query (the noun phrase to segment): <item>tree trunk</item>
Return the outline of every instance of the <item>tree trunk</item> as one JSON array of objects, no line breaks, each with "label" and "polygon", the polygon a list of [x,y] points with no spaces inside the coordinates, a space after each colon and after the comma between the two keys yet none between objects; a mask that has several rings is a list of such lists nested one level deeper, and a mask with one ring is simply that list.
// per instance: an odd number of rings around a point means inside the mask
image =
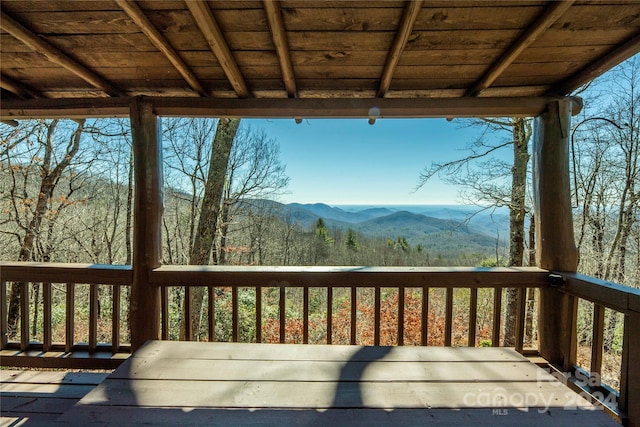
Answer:
[{"label": "tree trunk", "polygon": [[[224,184],[231,148],[240,123],[240,119],[231,119],[221,118],[218,122],[212,146],[207,180],[204,191],[200,214],[189,261],[189,265],[205,265],[209,263],[217,230],[217,223],[220,212],[221,200],[223,194]],[[185,337],[188,318],[191,318],[191,330],[195,337],[199,336],[200,318],[204,296],[205,287],[194,287],[191,291],[191,312],[188,317],[186,312],[183,324],[182,337]]]},{"label": "tree trunk", "polygon": [[[529,133],[524,118],[513,118],[513,146],[514,160],[512,172],[511,200],[510,211],[510,240],[508,266],[523,266],[524,248],[525,196],[527,166],[529,161],[528,144]],[[513,288],[508,288],[506,294],[504,333],[503,346],[515,346],[515,332],[517,309],[517,290]]]},{"label": "tree trunk", "polygon": [[[535,304],[536,288],[529,288],[527,294],[526,312],[525,331],[525,337],[527,337],[527,342],[531,345],[536,339],[534,331],[533,319],[535,315]],[[533,213],[530,217],[529,238],[529,253],[528,266],[535,266],[536,263],[535,258],[535,219]]]},{"label": "tree trunk", "polygon": [[227,263],[227,237],[229,229],[229,225],[231,220],[230,214],[230,210],[233,202],[227,198],[223,201],[222,208],[220,226],[221,230],[220,237],[219,260],[219,264],[223,265]]}]

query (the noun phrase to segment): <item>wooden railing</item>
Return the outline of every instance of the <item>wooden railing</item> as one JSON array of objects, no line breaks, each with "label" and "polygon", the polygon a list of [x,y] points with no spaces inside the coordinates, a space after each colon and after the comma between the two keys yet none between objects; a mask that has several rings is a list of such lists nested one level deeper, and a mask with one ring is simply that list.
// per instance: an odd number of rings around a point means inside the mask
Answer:
[{"label": "wooden railing", "polygon": [[[638,424],[640,412],[640,289],[631,288],[580,274],[563,273],[559,275],[552,275],[550,283],[560,292],[570,296],[573,309],[571,332],[571,356],[567,363],[572,371],[571,380],[588,394],[603,402],[604,406],[625,424],[632,418]],[[624,317],[619,387],[619,393],[600,381],[602,374],[605,331],[605,308],[619,313]],[[576,354],[577,340],[576,334],[577,308],[581,299],[593,304],[590,367],[578,366]]]},{"label": "wooden railing", "polygon": [[[239,289],[253,288],[255,336],[250,339],[263,343],[263,289],[278,288],[279,342],[284,343],[287,306],[286,291],[299,288],[302,294],[302,343],[308,343],[310,334],[310,289],[323,289],[326,300],[325,326],[326,330],[324,342],[332,345],[335,313],[333,307],[335,289],[347,289],[350,301],[349,325],[350,335],[348,343],[357,344],[356,332],[358,324],[358,290],[369,290],[374,295],[373,326],[373,345],[381,345],[381,331],[388,328],[381,315],[383,288],[397,291],[395,345],[404,345],[405,292],[412,292],[420,297],[420,340],[412,344],[428,345],[430,331],[428,325],[430,288],[444,291],[444,331],[441,344],[448,346],[453,345],[452,334],[454,327],[462,328],[454,317],[454,289],[468,289],[468,306],[464,306],[467,336],[466,345],[476,346],[478,299],[479,288],[491,293],[491,346],[501,346],[501,327],[504,321],[503,310],[503,288],[517,288],[519,297],[515,347],[522,352],[524,337],[524,297],[528,288],[538,288],[547,285],[547,272],[536,268],[511,269],[371,267],[261,267],[163,266],[152,271],[150,281],[161,288],[162,301],[161,322],[162,339],[169,339],[168,288],[173,287],[184,287],[183,311],[189,314],[190,292],[194,287],[205,287],[212,298],[208,298],[207,339],[216,341],[215,289],[231,289],[231,341],[240,341]],[[120,343],[121,309],[121,288],[131,285],[132,275],[130,267],[124,266],[3,262],[0,267],[1,279],[0,285],[2,338],[0,342],[2,349],[97,353],[129,351],[128,343]],[[88,339],[78,342],[75,337],[75,289],[80,286],[89,286],[89,307],[88,326]],[[52,286],[63,287],[65,294],[65,341],[61,343],[52,341]],[[102,342],[97,337],[98,313],[98,289],[111,286],[111,342]],[[20,289],[20,318],[18,330],[19,340],[8,341],[7,311],[7,283],[17,283]],[[39,341],[34,341],[30,335],[30,290],[33,284],[42,284],[42,318],[43,338]],[[187,328],[181,337],[188,340],[198,338]]]},{"label": "wooden railing", "polygon": [[[121,342],[122,306],[122,288],[131,285],[132,275],[131,266],[45,263],[0,263],[0,350],[20,350],[14,354],[3,352],[2,366],[77,367],[107,368],[117,366],[124,358],[114,358],[110,355],[130,352],[130,344]],[[110,342],[98,342],[98,325],[100,305],[98,297],[101,286],[110,287],[111,317],[111,335]],[[64,341],[53,341],[54,317],[52,300],[55,287],[64,293]],[[78,326],[76,316],[78,288],[88,287],[88,319],[82,327],[87,330],[86,339],[82,340],[77,339],[76,332]],[[18,287],[19,297],[19,320],[12,331],[8,322],[8,312],[10,293],[9,282]],[[41,310],[42,316],[42,339],[36,342],[31,335],[31,318],[35,310]],[[38,306],[32,305],[30,295],[34,285],[41,285],[42,297]],[[11,336],[18,336],[18,340],[11,340]]]},{"label": "wooden railing", "polygon": [[[268,288],[278,288],[279,342],[284,343],[287,306],[286,290],[291,289],[302,289],[302,343],[308,343],[310,335],[310,289],[324,290],[326,317],[324,324],[326,328],[324,343],[333,344],[334,312],[333,305],[335,289],[347,288],[349,295],[349,344],[359,344],[356,335],[358,323],[358,289],[369,290],[374,294],[373,321],[373,345],[381,345],[381,331],[383,327],[381,315],[382,289],[397,290],[396,316],[397,328],[394,344],[404,345],[405,292],[416,291],[420,298],[420,345],[427,345],[430,332],[428,326],[430,289],[445,289],[445,297],[443,345],[451,346],[455,320],[453,315],[454,289],[468,289],[469,301],[466,314],[468,324],[464,326],[467,332],[466,346],[476,346],[478,290],[483,288],[492,291],[491,346],[501,346],[500,331],[503,320],[503,288],[518,288],[518,309],[515,346],[519,351],[523,350],[524,337],[525,297],[527,289],[546,286],[548,273],[544,270],[533,268],[434,268],[400,267],[225,267],[163,266],[152,271],[150,281],[162,287],[162,319],[168,319],[168,287],[186,286],[184,303],[189,314],[190,289],[194,287],[207,287],[207,300],[208,340],[215,340],[215,291],[230,287],[232,314],[232,341],[240,341],[239,328],[238,301],[239,289],[252,289],[252,301],[255,305],[253,324],[256,332],[253,338],[257,342],[262,342],[263,289]],[[168,337],[168,323],[163,321],[161,330],[164,340]],[[193,339],[193,332],[187,328],[184,338]],[[189,318],[187,324],[191,325],[193,319]]]}]

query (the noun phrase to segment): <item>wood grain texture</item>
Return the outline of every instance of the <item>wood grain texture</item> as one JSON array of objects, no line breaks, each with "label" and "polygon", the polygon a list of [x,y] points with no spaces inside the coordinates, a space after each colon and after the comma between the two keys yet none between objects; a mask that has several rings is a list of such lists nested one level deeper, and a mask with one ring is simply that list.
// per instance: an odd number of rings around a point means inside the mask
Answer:
[{"label": "wood grain texture", "polygon": [[149,20],[142,10],[137,6],[135,2],[128,0],[115,0],[118,4],[145,34],[149,39],[164,55],[173,65],[180,74],[196,92],[202,96],[206,96],[205,90],[192,71],[185,63],[181,57],[160,32]]},{"label": "wood grain texture", "polygon": [[2,272],[3,280],[12,281],[23,281],[57,283],[67,283],[124,284],[131,284],[131,267],[122,265],[107,265],[72,263],[47,263],[29,262],[28,263],[1,261],[0,268]]},{"label": "wood grain texture", "polygon": [[161,265],[162,250],[161,229],[163,210],[162,155],[159,120],[153,110],[153,106],[136,98],[131,102],[131,121],[134,161],[134,185],[137,190],[134,194],[133,278],[131,287],[130,310],[131,343],[133,352],[147,340],[160,338],[160,290],[149,282],[149,271]]},{"label": "wood grain texture", "polygon": [[0,425],[25,425],[43,426],[50,425],[59,416],[92,390],[107,377],[108,373],[65,372],[59,371],[30,371],[0,370]]},{"label": "wood grain texture", "polygon": [[[167,423],[179,416],[183,423],[198,424],[243,425],[248,423],[261,425],[310,423],[314,425],[384,425],[390,423],[401,425],[421,425],[436,421],[449,425],[472,420],[475,425],[498,425],[505,420],[531,425],[571,425],[575,422],[609,426],[617,425],[590,404],[513,350],[496,348],[378,347],[213,343],[186,343],[153,341],[144,345],[138,352],[60,418],[61,422],[90,420],[108,425],[115,422],[114,413],[125,414],[130,423],[159,422],[161,413]],[[501,408],[502,417],[491,418],[491,409]],[[485,396],[487,403],[481,403],[477,396]],[[523,396],[520,401],[512,396]]]},{"label": "wood grain texture", "polygon": [[240,98],[245,98],[249,97],[250,93],[249,89],[229,47],[227,39],[223,34],[214,16],[208,6],[205,2],[189,0],[186,4],[194,18],[197,25],[211,50],[215,55],[229,80]]},{"label": "wood grain texture", "polygon": [[491,362],[510,361],[514,362],[527,361],[525,357],[509,349],[497,347],[477,348],[457,347],[459,348],[430,347],[426,350],[421,347],[368,347],[344,345],[321,346],[315,345],[283,344],[223,343],[223,342],[212,344],[214,347],[203,346],[202,343],[192,342],[153,341],[146,344],[133,354],[132,358],[153,358],[223,360],[241,360],[340,361],[364,361],[369,362],[377,360],[383,357],[388,361],[419,361],[450,362],[479,361]]},{"label": "wood grain texture", "polygon": [[551,3],[544,11],[518,38],[504,53],[469,90],[467,96],[477,96],[484,90],[493,84],[497,79],[516,59],[530,45],[540,36],[573,5],[574,1],[564,1],[560,2]]},{"label": "wood grain texture", "polygon": [[640,313],[633,312],[625,315],[624,322],[623,350],[622,359],[620,391],[620,409],[624,411],[628,417],[628,424],[634,427],[639,425],[640,415],[640,349],[637,344],[640,340]]},{"label": "wood grain texture", "polygon": [[[533,162],[534,202],[536,237],[536,262],[539,267],[558,271],[575,272],[578,264],[578,256],[573,233],[573,221],[570,196],[568,143],[570,124],[571,106],[562,101],[550,103],[547,111],[535,120],[535,135],[532,158]],[[575,356],[575,321],[576,299],[553,288],[541,288],[539,306],[539,344],[540,354],[551,363],[566,369],[571,366]]]},{"label": "wood grain texture", "polygon": [[[356,411],[352,409],[307,410],[259,409],[244,410],[240,409],[207,409],[190,406],[175,408],[149,408],[117,407],[117,410],[104,406],[77,406],[60,418],[61,422],[71,422],[75,419],[91,419],[100,420],[101,425],[119,427],[123,418],[134,424],[148,424],[159,425],[178,418],[183,425],[262,426],[306,425],[311,426],[390,426],[463,425],[478,427],[509,426],[539,426],[541,421],[539,413],[535,410],[527,411],[519,409],[503,411],[503,416],[492,415],[492,410],[485,408],[474,408],[461,410],[439,409],[434,408],[395,410],[360,409]],[[551,408],[545,415],[545,426],[582,427],[586,424],[601,426],[617,426],[602,414],[592,410]]]},{"label": "wood grain texture", "polygon": [[520,287],[537,287],[546,285],[548,271],[535,268],[501,268],[481,269],[461,267],[449,268],[411,267],[283,267],[186,266],[173,265],[156,268],[151,273],[151,279],[156,285],[219,286],[257,286],[322,287],[332,286],[339,287],[388,287],[392,285],[410,287],[507,287],[511,286]]},{"label": "wood grain texture", "polygon": [[287,89],[287,93],[290,98],[297,98],[297,90],[296,83],[287,36],[286,28],[282,16],[280,3],[272,0],[266,0],[262,2],[266,14],[273,41],[281,70],[284,83]]},{"label": "wood grain texture", "polygon": [[[445,92],[456,97],[480,93],[489,96],[497,90],[504,96],[565,94],[639,51],[640,10],[635,0],[579,2],[509,1],[441,1],[420,3],[397,0],[374,1],[289,1],[281,3],[258,1],[124,1],[94,1],[7,1],[3,2],[3,13],[20,23],[24,29],[0,33],[1,56],[0,73],[36,93],[53,98],[93,98],[111,94],[182,96],[198,94],[219,97],[263,97],[269,99],[300,96],[323,98],[341,96],[351,98],[384,96],[417,98]],[[12,22],[2,19],[6,29]],[[129,70],[118,75],[118,68]]]},{"label": "wood grain texture", "polygon": [[407,2],[393,42],[391,46],[386,60],[384,66],[384,70],[382,74],[380,86],[378,90],[377,97],[381,98],[385,96],[389,89],[396,67],[412,33],[415,23],[423,4],[422,0]]},{"label": "wood grain texture", "polygon": [[572,113],[572,104],[563,101],[549,103],[547,112],[536,118],[532,160],[533,164],[534,204],[536,223],[536,262],[538,267],[560,271],[575,272],[578,264],[578,255],[574,240],[569,175],[569,144],[570,120]]},{"label": "wood grain texture", "polygon": [[112,96],[119,96],[123,93],[111,83],[76,61],[67,55],[64,51],[41,39],[35,34],[4,12],[2,12],[1,28],[31,48],[31,49],[44,55],[51,61],[63,67],[97,88]]},{"label": "wood grain texture", "polygon": [[[547,104],[558,98],[550,97],[488,97],[466,98],[421,98],[349,99],[340,97],[325,99],[245,99],[178,97],[150,97],[145,99],[152,104],[157,114],[169,116],[218,117],[267,117],[276,118],[311,117],[322,118],[334,117],[355,118],[367,118],[369,110],[372,106],[378,106],[381,110],[381,118],[403,117],[423,118],[432,117],[474,117],[529,116],[536,115],[545,110]],[[130,98],[99,98],[89,99],[75,98],[73,99],[5,100],[0,105],[0,119],[23,119],[41,117],[53,118],[102,117],[124,116],[128,114]],[[318,91],[328,90],[326,81],[318,80]],[[371,79],[371,92],[375,90],[377,79]],[[304,89],[314,89],[307,80]],[[281,80],[275,80],[276,88],[282,85]],[[361,82],[352,79],[355,88]],[[393,90],[402,90],[403,86],[399,85]],[[397,80],[393,80],[395,88]]]}]

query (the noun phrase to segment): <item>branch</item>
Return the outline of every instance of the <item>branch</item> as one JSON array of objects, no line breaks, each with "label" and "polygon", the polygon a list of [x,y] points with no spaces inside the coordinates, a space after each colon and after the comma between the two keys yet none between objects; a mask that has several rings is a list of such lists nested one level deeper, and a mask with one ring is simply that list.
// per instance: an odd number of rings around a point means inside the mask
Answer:
[{"label": "branch", "polygon": [[464,158],[443,163],[432,163],[431,167],[420,173],[419,182],[413,191],[416,191],[425,185],[427,181],[437,174],[443,173],[447,175],[455,175],[463,166],[467,165],[474,160],[485,157],[498,149],[503,148],[513,143],[513,141],[509,141],[499,145],[490,147],[482,153],[474,153]]}]

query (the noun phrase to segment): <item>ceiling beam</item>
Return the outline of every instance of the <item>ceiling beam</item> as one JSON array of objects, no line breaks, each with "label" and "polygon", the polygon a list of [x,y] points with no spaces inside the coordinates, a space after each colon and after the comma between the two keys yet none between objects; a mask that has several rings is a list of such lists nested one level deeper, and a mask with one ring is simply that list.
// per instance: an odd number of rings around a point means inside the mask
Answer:
[{"label": "ceiling beam", "polygon": [[270,28],[273,41],[279,61],[284,83],[289,97],[292,98],[297,98],[297,89],[295,76],[292,64],[288,41],[286,31],[283,20],[280,7],[280,2],[273,0],[263,0],[263,5]]},{"label": "ceiling beam", "polygon": [[42,98],[41,94],[29,87],[5,75],[0,75],[0,88],[12,93],[17,96],[23,99],[38,98]]},{"label": "ceiling beam", "polygon": [[193,90],[197,92],[200,96],[207,96],[206,91],[193,72],[187,65],[163,35],[156,29],[143,12],[133,0],[116,0],[117,3],[142,31],[149,39],[164,55],[178,71]]},{"label": "ceiling beam", "polygon": [[226,41],[222,32],[206,1],[196,0],[186,0],[185,2],[196,22],[200,30],[217,59],[239,98],[248,98],[250,95],[250,91]]},{"label": "ceiling beam", "polygon": [[407,44],[414,27],[418,15],[422,7],[423,0],[407,1],[404,11],[403,16],[390,51],[387,57],[382,75],[379,89],[376,96],[383,98],[389,89],[393,76],[401,55]]},{"label": "ceiling beam", "polygon": [[494,62],[481,78],[467,91],[467,96],[477,96],[484,90],[491,86],[499,77],[514,61],[524,50],[534,42],[574,4],[574,0],[552,2],[502,55],[498,60]]},{"label": "ceiling beam", "polygon": [[[558,100],[558,97],[509,97],[493,98],[489,97],[441,98],[369,98],[365,99],[339,98],[316,99],[300,98],[284,98],[276,99],[262,98],[240,99],[236,98],[152,97],[144,97],[146,102],[152,103],[156,113],[162,116],[195,117],[285,118],[369,118],[371,109],[376,109],[379,118],[488,117],[526,117],[538,115],[544,111],[549,103]],[[128,117],[131,98],[115,98],[72,99],[4,100],[0,105],[0,120],[44,118],[69,118]],[[571,98],[574,102],[573,114],[577,114],[581,108],[580,98]]]},{"label": "ceiling beam", "polygon": [[34,51],[43,54],[51,61],[59,65],[111,96],[121,96],[124,94],[111,83],[83,65],[70,57],[65,53],[39,37],[3,11],[1,11],[0,28],[25,44]]},{"label": "ceiling beam", "polygon": [[640,53],[640,33],[637,33],[628,40],[586,66],[582,69],[553,87],[546,93],[550,94],[568,94],[594,79],[622,62],[636,54]]}]

